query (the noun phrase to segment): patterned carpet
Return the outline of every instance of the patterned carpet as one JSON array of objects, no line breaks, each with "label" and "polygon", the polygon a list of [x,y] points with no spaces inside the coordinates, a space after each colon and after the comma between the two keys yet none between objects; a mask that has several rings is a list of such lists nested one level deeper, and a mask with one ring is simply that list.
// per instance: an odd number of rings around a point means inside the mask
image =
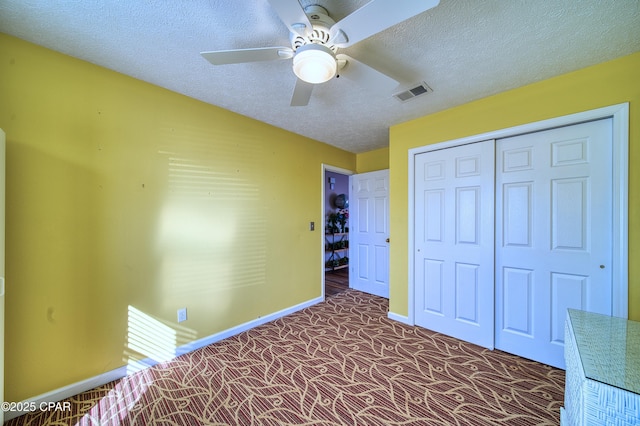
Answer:
[{"label": "patterned carpet", "polygon": [[322,303],[117,381],[69,399],[73,410],[32,413],[9,421],[8,426],[31,425],[366,425],[559,425],[559,409],[563,401],[564,371],[498,351],[491,351],[416,327],[409,327],[387,319],[388,300],[347,289]]}]

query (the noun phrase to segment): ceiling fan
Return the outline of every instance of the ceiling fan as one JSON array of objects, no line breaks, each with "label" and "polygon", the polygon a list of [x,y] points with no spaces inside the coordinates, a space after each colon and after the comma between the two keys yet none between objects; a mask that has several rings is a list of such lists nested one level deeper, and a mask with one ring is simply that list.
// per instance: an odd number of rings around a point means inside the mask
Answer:
[{"label": "ceiling fan", "polygon": [[326,82],[338,74],[365,86],[380,90],[391,90],[399,84],[396,80],[345,54],[338,53],[338,49],[347,47],[438,5],[440,0],[372,0],[336,23],[329,15],[328,10],[319,5],[311,5],[303,8],[297,0],[267,0],[290,31],[291,47],[285,46],[201,52],[201,55],[213,65],[220,65],[273,60],[293,59],[293,70],[297,79],[290,106],[304,106],[308,104],[315,85]]}]

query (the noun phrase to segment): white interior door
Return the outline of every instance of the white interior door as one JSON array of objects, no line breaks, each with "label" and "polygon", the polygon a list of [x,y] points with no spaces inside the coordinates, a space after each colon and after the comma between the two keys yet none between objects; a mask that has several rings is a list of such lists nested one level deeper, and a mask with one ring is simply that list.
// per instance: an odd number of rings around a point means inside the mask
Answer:
[{"label": "white interior door", "polygon": [[489,348],[494,345],[494,142],[490,140],[421,154],[415,157],[415,264],[415,324]]},{"label": "white interior door", "polygon": [[612,315],[612,119],[607,119],[497,140],[496,208],[496,270],[496,348],[564,369],[564,323],[567,307]]},{"label": "white interior door", "polygon": [[[4,401],[4,327],[5,281],[4,283],[5,271],[5,248],[4,244],[5,234],[5,166],[6,146],[5,135],[4,131],[0,129],[0,401]],[[4,413],[0,409],[0,424],[4,423]]]},{"label": "white interior door", "polygon": [[350,179],[352,188],[349,212],[350,266],[350,287],[365,292],[387,298],[389,297],[389,169],[367,173],[352,175]]}]

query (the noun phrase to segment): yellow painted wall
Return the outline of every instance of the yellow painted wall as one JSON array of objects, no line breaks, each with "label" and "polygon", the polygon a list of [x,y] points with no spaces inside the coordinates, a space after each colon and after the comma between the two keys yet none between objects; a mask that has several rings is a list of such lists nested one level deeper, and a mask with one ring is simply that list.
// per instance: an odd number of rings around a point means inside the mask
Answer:
[{"label": "yellow painted wall", "polygon": [[358,154],[357,153],[356,160],[357,173],[362,173],[387,169],[389,168],[389,147],[382,148]]},{"label": "yellow painted wall", "polygon": [[[356,169],[355,155],[28,43],[0,34],[0,127],[7,133],[6,290],[6,401],[19,401],[123,366],[130,357],[127,342],[128,310],[130,306],[149,316],[149,322],[169,332],[168,346],[183,344],[320,296],[322,235],[308,230],[308,221],[323,222],[321,207],[322,162],[346,169]],[[176,327],[176,309],[187,306],[189,320]]]},{"label": "yellow painted wall", "polygon": [[635,54],[496,95],[392,127],[390,133],[390,220],[390,231],[394,243],[391,247],[390,260],[390,311],[400,315],[408,315],[407,297],[408,293],[408,226],[407,222],[408,188],[408,149],[475,135],[519,125],[626,102],[630,103],[630,123],[629,226],[629,319],[640,320],[640,228],[640,169],[633,166],[640,161],[640,52]]}]

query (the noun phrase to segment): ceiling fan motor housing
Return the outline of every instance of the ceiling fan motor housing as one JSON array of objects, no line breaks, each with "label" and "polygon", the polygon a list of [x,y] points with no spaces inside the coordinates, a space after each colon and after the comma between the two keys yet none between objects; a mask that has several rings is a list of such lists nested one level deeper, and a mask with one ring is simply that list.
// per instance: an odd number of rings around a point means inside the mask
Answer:
[{"label": "ceiling fan motor housing", "polygon": [[323,7],[318,5],[309,5],[304,10],[314,28],[305,37],[295,33],[290,34],[292,48],[295,50],[302,46],[309,44],[319,44],[325,46],[330,49],[336,54],[338,47],[328,43],[330,39],[330,29],[336,22],[328,15],[328,11]]}]

